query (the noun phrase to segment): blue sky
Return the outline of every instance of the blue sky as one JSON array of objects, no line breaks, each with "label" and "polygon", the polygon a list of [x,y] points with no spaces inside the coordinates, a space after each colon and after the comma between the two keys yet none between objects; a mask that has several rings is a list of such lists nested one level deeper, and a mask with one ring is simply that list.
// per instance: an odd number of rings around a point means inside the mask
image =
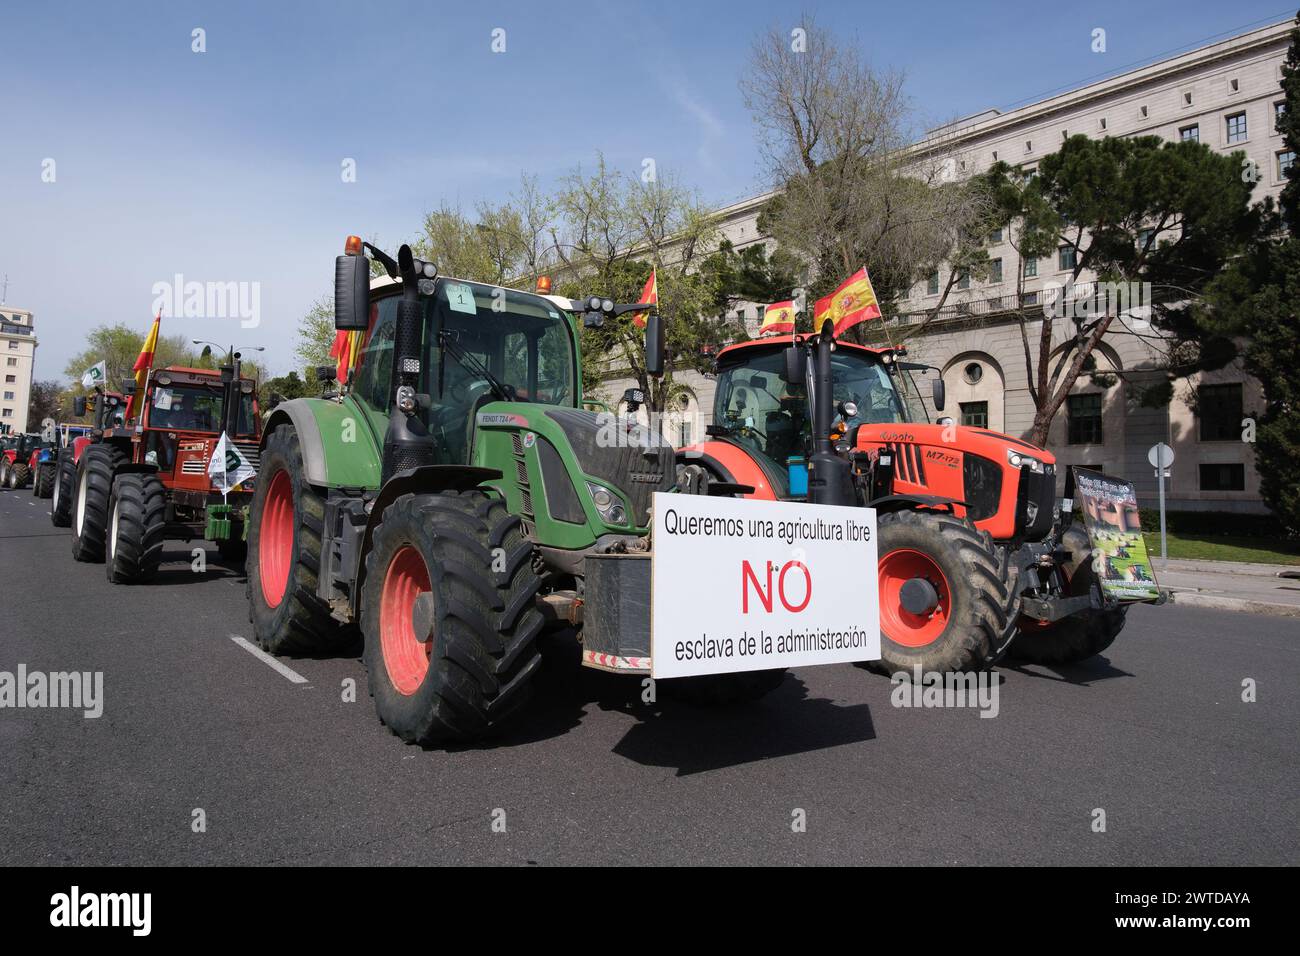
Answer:
[{"label": "blue sky", "polygon": [[[261,325],[242,329],[238,320],[165,320],[164,333],[265,347],[272,372],[289,370],[298,318],[332,285],[333,260],[348,232],[375,236],[392,247],[415,234],[424,213],[444,201],[470,209],[479,199],[504,199],[525,171],[549,183],[602,150],[610,164],[635,172],[647,155],[718,204],[750,194],[764,186],[755,134],[737,86],[753,36],[770,26],[797,27],[803,9],[863,47],[876,65],[904,70],[907,90],[924,122],[933,122],[1034,99],[1294,12],[1276,2],[1114,2],[986,5],[932,0],[908,4],[739,2],[361,3],[54,3],[6,5],[0,15],[5,65],[0,104],[0,275],[9,275],[8,303],[36,313],[38,378],[58,378],[90,328],[102,323],[148,324],[153,284],[183,273],[186,280],[260,282]],[[1091,52],[1093,28],[1107,29],[1107,51]],[[357,182],[341,182],[343,159],[357,160]],[[206,30],[206,53],[191,52],[191,30]],[[505,29],[506,52],[490,51],[494,28]],[[55,159],[56,182],[41,182],[42,162]]]}]

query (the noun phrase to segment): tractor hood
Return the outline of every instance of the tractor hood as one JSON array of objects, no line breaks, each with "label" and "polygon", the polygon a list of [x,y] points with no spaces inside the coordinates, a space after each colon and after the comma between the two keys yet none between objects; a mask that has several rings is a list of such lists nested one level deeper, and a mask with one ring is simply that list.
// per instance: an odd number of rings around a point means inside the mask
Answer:
[{"label": "tractor hood", "polygon": [[856,447],[875,447],[882,444],[911,443],[931,448],[949,448],[980,455],[1003,464],[1014,454],[1032,459],[1044,465],[1055,465],[1057,459],[1051,452],[1029,442],[983,428],[969,426],[920,423],[863,424],[857,427]]}]

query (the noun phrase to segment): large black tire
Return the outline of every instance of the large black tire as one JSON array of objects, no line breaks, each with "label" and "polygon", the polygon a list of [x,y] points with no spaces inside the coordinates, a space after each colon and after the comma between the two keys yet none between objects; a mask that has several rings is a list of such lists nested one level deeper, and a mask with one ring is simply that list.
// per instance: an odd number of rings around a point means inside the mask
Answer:
[{"label": "large black tire", "polygon": [[733,706],[757,701],[778,688],[783,682],[787,672],[785,668],[681,678],[673,678],[656,681],[656,686],[667,696],[701,707]]},{"label": "large black tire", "polygon": [[30,477],[30,467],[24,462],[14,462],[8,469],[6,481],[7,486],[12,489],[17,489],[25,487]]},{"label": "large black tire", "polygon": [[[531,680],[541,661],[536,639],[544,623],[535,601],[541,581],[532,569],[532,544],[523,534],[520,523],[499,500],[479,492],[402,495],[384,511],[368,555],[362,595],[363,655],[378,716],[400,739],[423,746],[442,739],[473,739],[494,730],[520,709],[530,695]],[[411,616],[419,594],[426,594],[430,640],[418,642]],[[493,554],[502,555],[500,571],[493,571]]]},{"label": "large black tire", "polygon": [[[1126,623],[1127,607],[1123,605],[1100,610],[1083,612],[1044,627],[1037,627],[1027,621],[1022,621],[1020,630],[1010,649],[1010,657],[1023,662],[1049,665],[1076,663],[1099,654],[1111,645]],[[1066,593],[1074,596],[1086,595],[1098,584],[1092,562],[1091,543],[1085,531],[1076,525],[1066,530],[1061,539],[1061,546],[1071,554],[1060,570]]]},{"label": "large black tire", "polygon": [[1011,649],[1011,657],[1022,662],[1048,665],[1077,663],[1099,654],[1111,645],[1126,623],[1127,606],[1120,606],[1103,610],[1086,612],[1066,618],[1040,630],[1025,630],[1018,635]]},{"label": "large black tire", "polygon": [[109,525],[106,537],[106,572],[108,580],[115,584],[135,584],[149,582],[156,574],[162,558],[165,529],[166,490],[161,480],[154,474],[131,473],[118,475],[114,482],[109,504]]},{"label": "large black tire", "polygon": [[[1020,601],[1014,590],[1008,552],[994,543],[991,537],[960,518],[940,512],[901,511],[879,515],[877,547],[880,577],[881,660],[867,664],[872,670],[891,675],[904,671],[910,678],[918,665],[923,675],[928,672],[965,672],[987,669],[1003,655],[1014,636]],[[897,593],[899,582],[915,575],[931,582],[940,599],[933,612],[916,616],[903,609]],[[911,571],[928,567],[925,574],[912,575]]]},{"label": "large black tire", "polygon": [[[246,592],[249,603],[249,616],[257,643],[271,654],[310,656],[337,652],[355,641],[356,631],[332,617],[328,605],[317,596],[324,517],[324,495],[306,481],[299,438],[290,426],[277,427],[266,441],[250,516]],[[266,521],[268,500],[272,502],[271,519]],[[278,582],[269,579],[278,570]]]},{"label": "large black tire", "polygon": [[52,461],[37,463],[32,485],[34,497],[44,499],[50,498],[52,492],[57,469],[57,463]]},{"label": "large black tire", "polygon": [[76,479],[76,465],[73,448],[60,449],[58,460],[50,511],[52,524],[56,527],[70,527],[72,511]]},{"label": "large black tire", "polygon": [[0,488],[7,487],[9,464],[7,458],[0,457]]},{"label": "large black tire", "polygon": [[86,448],[78,464],[72,512],[73,520],[72,550],[75,561],[104,562],[107,529],[109,517],[109,501],[116,470],[129,461],[126,453],[115,445],[95,444]]}]

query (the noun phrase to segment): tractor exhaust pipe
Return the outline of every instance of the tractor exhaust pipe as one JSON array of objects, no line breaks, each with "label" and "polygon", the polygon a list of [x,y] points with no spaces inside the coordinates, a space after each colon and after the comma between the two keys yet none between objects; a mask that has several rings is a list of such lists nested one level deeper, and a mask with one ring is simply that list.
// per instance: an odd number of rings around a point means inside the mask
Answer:
[{"label": "tractor exhaust pipe", "polygon": [[809,463],[809,501],[818,504],[852,506],[857,504],[850,463],[836,453],[830,438],[830,433],[834,420],[833,374],[831,365],[834,337],[833,325],[827,319],[811,350],[813,369],[808,387],[813,409],[813,432],[812,453]]},{"label": "tractor exhaust pipe", "polygon": [[419,276],[410,246],[403,244],[398,253],[398,268],[403,286],[401,298],[398,303],[395,323],[392,380],[396,384],[388,428],[385,435],[382,462],[382,481],[386,482],[396,473],[434,463],[433,437],[428,433],[426,425],[416,414],[420,404],[417,394],[422,370],[423,311],[419,291]]}]

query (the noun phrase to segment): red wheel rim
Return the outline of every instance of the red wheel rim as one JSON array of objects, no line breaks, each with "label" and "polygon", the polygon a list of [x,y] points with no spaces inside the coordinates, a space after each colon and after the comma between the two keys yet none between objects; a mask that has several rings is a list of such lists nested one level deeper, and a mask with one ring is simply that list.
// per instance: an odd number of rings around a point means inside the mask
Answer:
[{"label": "red wheel rim", "polygon": [[422,556],[414,547],[407,545],[398,550],[388,565],[380,598],[380,644],[385,667],[391,682],[398,692],[408,696],[415,693],[423,681],[429,668],[432,640],[421,642],[416,637],[413,621],[414,604],[420,595],[431,591],[430,578]]},{"label": "red wheel rim", "polygon": [[258,543],[258,566],[261,589],[266,605],[272,609],[279,606],[286,592],[293,553],[294,523],[294,507],[292,485],[288,472],[281,470],[275,474],[268,489],[261,516]]},{"label": "red wheel rim", "polygon": [[[936,562],[923,552],[907,549],[900,549],[887,553],[879,562],[879,590],[881,627],[886,637],[898,645],[916,648],[927,646],[939,639],[946,629],[951,613],[951,591],[946,578]],[[903,584],[914,578],[923,578],[931,583],[938,595],[938,603],[928,614],[918,615],[907,611],[901,604],[900,594]]]}]

